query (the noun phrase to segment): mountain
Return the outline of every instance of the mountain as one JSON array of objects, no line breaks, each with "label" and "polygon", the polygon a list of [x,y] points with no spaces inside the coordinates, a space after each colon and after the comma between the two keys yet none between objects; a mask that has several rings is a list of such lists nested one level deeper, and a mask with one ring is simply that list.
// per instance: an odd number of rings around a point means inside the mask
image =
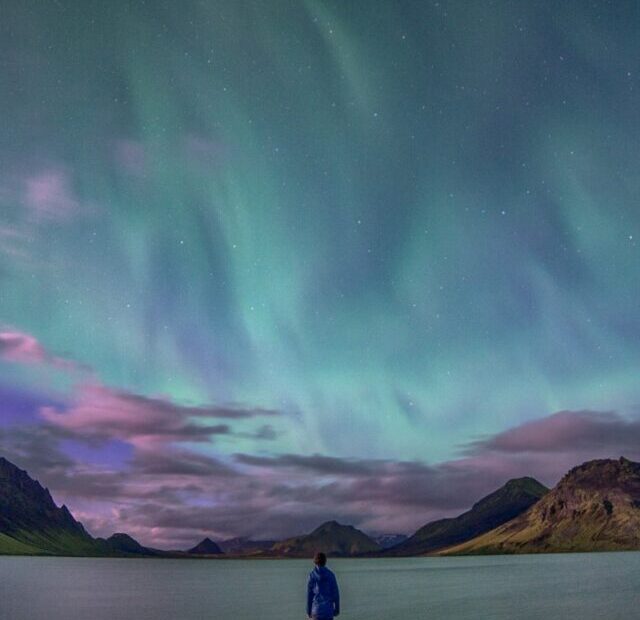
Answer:
[{"label": "mountain", "polygon": [[225,554],[234,555],[251,555],[259,553],[271,548],[275,543],[277,541],[261,540],[254,540],[244,537],[237,537],[217,543]]},{"label": "mountain", "polygon": [[640,550],[640,464],[621,458],[589,461],[569,471],[551,492],[526,512],[509,522],[473,540],[446,550],[446,554],[532,553],[619,550]]},{"label": "mountain", "polygon": [[382,549],[386,549],[397,546],[407,540],[408,536],[404,534],[384,534],[372,537],[372,538]]},{"label": "mountain", "polygon": [[323,524],[309,534],[292,538],[276,543],[264,554],[291,557],[312,557],[317,551],[322,551],[329,556],[353,556],[380,551],[381,547],[367,535],[352,526],[339,524],[335,521],[330,521]]},{"label": "mountain", "polygon": [[0,554],[23,555],[117,556],[148,556],[162,553],[145,547],[126,534],[117,533],[107,539],[93,538],[71,514],[65,506],[57,507],[48,490],[22,470],[4,458],[0,457]]},{"label": "mountain", "polygon": [[507,522],[524,512],[537,502],[549,491],[546,487],[533,478],[525,477],[517,479],[512,479],[499,489],[479,501],[468,511],[454,518],[447,518],[428,523],[405,541],[385,551],[383,555],[408,556],[425,554],[470,540]]},{"label": "mountain", "polygon": [[195,555],[220,555],[224,553],[219,546],[213,541],[207,537],[194,547],[188,550],[187,553]]},{"label": "mountain", "polygon": [[[160,552],[143,546],[128,534],[122,533],[116,533],[104,541],[104,545],[108,554],[134,556],[147,556],[156,555]],[[102,543],[102,539],[96,539]]]},{"label": "mountain", "polygon": [[102,553],[101,544],[90,536],[79,522],[74,519],[66,506],[58,507],[54,502],[48,490],[30,477],[26,471],[20,469],[0,456],[0,554],[49,554],[72,555],[96,555]]}]

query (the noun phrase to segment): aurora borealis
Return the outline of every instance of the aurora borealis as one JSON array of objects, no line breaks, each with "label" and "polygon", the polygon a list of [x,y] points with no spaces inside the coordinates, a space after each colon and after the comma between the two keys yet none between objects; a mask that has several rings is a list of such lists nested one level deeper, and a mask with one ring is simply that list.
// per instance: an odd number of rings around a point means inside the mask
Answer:
[{"label": "aurora borealis", "polygon": [[430,518],[461,510],[512,475],[535,475],[550,484],[581,458],[640,455],[640,307],[640,168],[640,57],[637,39],[640,9],[635,2],[387,1],[162,1],[16,0],[3,3],[0,43],[0,452],[37,476],[98,535],[124,529],[148,544],[194,544],[200,534],[274,536],[300,532],[334,516],[374,532],[410,531]]}]

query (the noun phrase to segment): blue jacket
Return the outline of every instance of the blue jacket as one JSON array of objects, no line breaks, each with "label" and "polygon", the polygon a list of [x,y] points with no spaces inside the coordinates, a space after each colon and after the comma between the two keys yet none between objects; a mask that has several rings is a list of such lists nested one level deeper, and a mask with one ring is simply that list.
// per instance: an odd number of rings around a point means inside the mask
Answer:
[{"label": "blue jacket", "polygon": [[309,575],[307,590],[307,615],[320,620],[330,620],[340,614],[340,608],[339,591],[335,575],[328,568],[321,566],[316,566]]}]

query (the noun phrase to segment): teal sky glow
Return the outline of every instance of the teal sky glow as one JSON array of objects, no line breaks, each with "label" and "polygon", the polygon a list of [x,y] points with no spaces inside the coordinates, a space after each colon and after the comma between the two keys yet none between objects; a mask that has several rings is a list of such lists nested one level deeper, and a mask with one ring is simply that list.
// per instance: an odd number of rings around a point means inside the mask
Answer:
[{"label": "teal sky glow", "polygon": [[[5,406],[7,429],[43,423],[43,407],[62,412],[82,399],[86,385],[186,406],[275,411],[244,418],[228,433],[177,441],[181,450],[231,463],[237,453],[270,458],[291,454],[436,464],[457,459],[469,443],[563,410],[613,412],[632,419],[639,406],[640,174],[640,72],[637,37],[640,10],[634,2],[340,2],[336,1],[94,2],[20,0],[6,5],[0,25],[0,321],[6,333],[30,335],[38,344],[0,360],[0,388],[14,395],[6,403],[38,397],[24,415]],[[100,457],[113,465],[142,445],[115,433],[112,456]],[[62,443],[64,453],[82,462],[89,457],[78,447]],[[87,498],[77,501],[90,520],[93,508]]]}]

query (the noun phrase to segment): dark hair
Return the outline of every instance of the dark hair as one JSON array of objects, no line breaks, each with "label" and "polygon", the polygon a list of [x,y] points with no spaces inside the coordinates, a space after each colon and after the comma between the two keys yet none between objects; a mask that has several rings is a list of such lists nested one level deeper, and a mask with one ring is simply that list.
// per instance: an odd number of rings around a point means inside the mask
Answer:
[{"label": "dark hair", "polygon": [[314,561],[315,564],[321,566],[325,566],[327,560],[326,556],[323,552],[319,552],[315,554]]}]

